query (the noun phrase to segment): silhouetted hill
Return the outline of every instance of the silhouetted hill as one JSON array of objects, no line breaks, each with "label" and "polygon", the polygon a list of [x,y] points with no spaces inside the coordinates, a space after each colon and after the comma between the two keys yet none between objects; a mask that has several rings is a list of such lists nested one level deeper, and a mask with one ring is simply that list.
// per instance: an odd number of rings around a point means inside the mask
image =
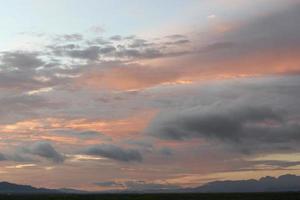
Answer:
[{"label": "silhouetted hill", "polygon": [[251,179],[249,180],[227,181],[219,181],[211,182],[199,187],[190,190],[198,193],[199,192],[254,192],[279,192],[296,191],[300,191],[300,176],[293,175],[287,174],[288,175],[283,175],[277,178],[268,176],[262,178],[258,180]]},{"label": "silhouetted hill", "polygon": [[60,193],[60,191],[59,190],[55,190],[43,188],[37,188],[27,185],[22,185],[6,182],[0,182],[0,192],[1,194],[16,193],[29,193],[27,194],[36,193]]}]

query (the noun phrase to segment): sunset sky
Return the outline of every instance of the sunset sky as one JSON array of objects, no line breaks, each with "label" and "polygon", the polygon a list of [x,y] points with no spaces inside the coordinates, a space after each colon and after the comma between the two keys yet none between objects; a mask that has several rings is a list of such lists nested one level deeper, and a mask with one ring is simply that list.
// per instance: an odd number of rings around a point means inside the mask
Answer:
[{"label": "sunset sky", "polygon": [[72,188],[90,190],[132,189],[137,190],[167,188],[194,187],[214,180],[259,178],[263,176],[277,176],[288,173],[300,175],[300,0],[78,0],[0,0],[0,139],[0,171],[1,181],[51,188]]}]

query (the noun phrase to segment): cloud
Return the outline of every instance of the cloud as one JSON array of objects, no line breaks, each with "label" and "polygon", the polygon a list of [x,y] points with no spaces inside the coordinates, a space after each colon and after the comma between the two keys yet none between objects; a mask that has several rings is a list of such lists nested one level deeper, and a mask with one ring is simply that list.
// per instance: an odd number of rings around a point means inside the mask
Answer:
[{"label": "cloud", "polygon": [[289,161],[273,160],[261,160],[257,161],[249,161],[249,164],[254,165],[264,165],[274,167],[284,168],[297,166],[300,165],[300,161],[296,162],[298,161]]},{"label": "cloud", "polygon": [[121,183],[114,181],[106,181],[104,182],[95,182],[94,184],[98,186],[105,187],[123,187],[125,186]]},{"label": "cloud", "polygon": [[0,161],[2,161],[7,160],[6,156],[4,154],[0,153]]},{"label": "cloud", "polygon": [[[299,121],[297,121],[300,111],[297,107],[297,98],[299,98],[300,91],[296,88],[300,86],[298,80],[291,77],[284,79],[270,79],[263,83],[259,83],[263,78],[255,80],[241,81],[238,86],[232,82],[224,82],[220,89],[220,85],[215,86],[211,85],[202,90],[201,95],[197,101],[197,95],[194,96],[194,101],[189,103],[185,102],[182,107],[176,108],[172,110],[164,110],[157,116],[153,120],[145,131],[148,135],[167,140],[187,140],[195,138],[201,138],[210,141],[217,141],[222,144],[226,144],[231,148],[246,153],[250,153],[274,151],[295,151],[298,147],[300,139],[299,130],[300,126]],[[272,98],[276,95],[276,100]],[[177,104],[181,101],[177,100]]]},{"label": "cloud", "polygon": [[143,191],[160,190],[165,190],[180,189],[180,187],[176,185],[167,183],[156,183],[152,182],[138,181],[126,181],[128,182],[124,182],[125,187],[129,190],[136,191]]},{"label": "cloud", "polygon": [[169,35],[165,36],[166,38],[173,39],[184,39],[187,37],[185,35],[179,34],[171,34],[173,35]]},{"label": "cloud", "polygon": [[1,53],[0,62],[0,88],[4,90],[17,91],[19,95],[21,91],[22,92],[27,92],[31,90],[35,90],[48,87],[61,86],[67,83],[69,79],[56,76],[59,73],[68,73],[68,75],[72,75],[73,70],[66,70],[58,67],[64,63],[60,60],[52,59],[45,50],[40,52],[20,51],[7,51]]},{"label": "cloud", "polygon": [[201,53],[207,53],[220,50],[224,49],[228,49],[229,48],[234,47],[234,43],[230,42],[219,42],[215,43],[209,44],[206,46],[201,48],[198,52]]},{"label": "cloud", "polygon": [[55,163],[60,163],[64,162],[65,158],[63,155],[56,151],[52,145],[50,143],[46,142],[36,142],[28,148],[26,147],[23,148],[25,153],[29,153],[30,154],[39,156],[47,159]]},{"label": "cloud", "polygon": [[[187,37],[181,38],[169,38],[167,42],[148,39],[139,38],[135,36],[121,36],[117,35],[107,38],[99,37],[93,38],[83,42],[78,41],[74,41],[74,43],[70,43],[70,40],[65,40],[62,36],[62,42],[58,43],[54,43],[47,45],[47,49],[49,54],[53,54],[56,58],[62,57],[67,58],[75,58],[84,60],[88,60],[100,63],[109,60],[117,61],[121,61],[147,59],[153,59],[167,57],[171,57],[181,55],[188,53],[188,50],[179,50],[184,49],[186,44],[190,42]],[[180,46],[180,49],[176,48]]]},{"label": "cloud", "polygon": [[38,141],[40,142],[31,143],[30,145],[30,143],[26,146],[21,145],[16,147],[15,149],[11,149],[2,154],[1,152],[0,155],[0,160],[2,161],[6,160],[8,161],[12,161],[24,163],[35,163],[40,162],[39,158],[43,158],[57,164],[63,163],[65,159],[65,156],[54,149],[54,148],[50,143],[42,141]]},{"label": "cloud", "polygon": [[163,44],[172,45],[177,45],[190,43],[191,41],[187,39],[180,39],[182,40],[178,40],[171,42],[166,42]]},{"label": "cloud", "polygon": [[[175,35],[165,37],[165,40],[151,41],[143,39],[133,39],[130,46],[121,47],[117,47],[112,56],[121,60],[143,60],[142,64],[129,65],[122,62],[118,63],[114,63],[114,67],[97,73],[93,73],[93,76],[83,76],[81,80],[83,83],[91,83],[91,80],[96,80],[102,83],[98,85],[110,85],[109,89],[126,90],[147,88],[164,84],[167,82],[174,82],[182,80],[187,80],[196,81],[205,79],[215,79],[232,77],[247,76],[266,75],[297,72],[300,64],[299,55],[299,28],[298,24],[300,5],[294,5],[280,11],[272,12],[266,15],[258,16],[236,24],[233,29],[221,34],[216,33],[208,28],[206,33],[209,35],[205,40],[201,39],[203,34],[189,35]],[[85,84],[88,86],[93,86],[97,88],[97,84]],[[113,78],[117,79],[112,82]]]},{"label": "cloud", "polygon": [[109,136],[97,131],[88,131],[90,130],[84,131],[79,131],[71,129],[68,129],[64,130],[56,130],[50,133],[55,135],[60,136],[64,135],[72,137],[77,137],[81,139],[81,140],[96,139],[94,140],[98,139],[106,141],[112,141],[112,138]]},{"label": "cloud", "polygon": [[154,43],[149,43],[149,41],[143,39],[135,38],[136,39],[132,39],[130,44],[129,45],[130,48],[142,48],[147,47],[152,45]]},{"label": "cloud", "polygon": [[164,147],[159,150],[159,151],[162,155],[167,156],[172,156],[174,153],[172,149],[165,147]]},{"label": "cloud", "polygon": [[0,110],[0,115],[1,113],[0,120],[1,120],[0,124],[10,123],[15,122],[26,119],[27,117],[31,117],[31,118],[37,115],[38,115],[38,111],[46,108],[51,109],[55,109],[59,107],[60,107],[59,103],[55,103],[44,97],[33,95],[24,95],[20,94],[22,95],[10,95],[2,97],[2,99],[0,95],[0,103],[5,106],[1,107]]},{"label": "cloud", "polygon": [[177,71],[171,71],[168,69],[157,67],[148,66],[136,64],[125,64],[118,62],[114,62],[110,63],[100,64],[99,63],[98,68],[90,68],[77,80],[79,85],[92,88],[106,88],[114,90],[119,90],[140,89],[149,87],[173,80],[177,77],[180,78],[180,73]]},{"label": "cloud", "polygon": [[111,40],[119,41],[122,40],[122,36],[118,35],[113,35],[115,36],[111,36],[110,39]]},{"label": "cloud", "polygon": [[164,183],[147,182],[145,181],[131,180],[133,181],[120,181],[122,182],[112,181],[98,182],[94,183],[95,185],[103,187],[116,187],[120,188],[120,187],[130,191],[147,191],[166,190],[171,190],[180,189],[181,187],[174,184]]},{"label": "cloud", "polygon": [[67,52],[70,57],[75,58],[86,59],[93,60],[97,60],[99,55],[100,50],[99,47],[95,46],[91,46],[87,48],[82,50],[71,50]]},{"label": "cloud", "polygon": [[[61,88],[70,88],[75,87],[73,81],[79,85],[92,88],[107,88],[117,90],[141,89],[185,80],[194,81],[205,79],[211,79],[262,74],[291,73],[298,71],[299,61],[299,49],[298,22],[300,5],[293,6],[274,12],[238,23],[233,29],[222,34],[217,34],[207,26],[207,36],[204,41],[201,34],[175,34],[153,39],[147,39],[136,36],[126,36],[98,37],[86,39],[80,34],[74,34],[58,35],[56,39],[39,52],[14,51],[2,52],[2,61],[1,68],[21,68],[17,71],[1,71],[0,76],[1,88],[17,88],[23,90],[43,88],[57,86]],[[33,78],[39,76],[46,76],[50,80],[42,82]],[[74,57],[78,63],[74,64]],[[57,75],[62,73],[64,76]]]},{"label": "cloud", "polygon": [[[72,150],[77,143],[82,148],[86,147],[83,153],[99,158],[103,157],[124,162],[140,162],[148,159],[156,165],[177,160],[183,161],[178,165],[191,167],[187,154],[200,160],[210,153],[218,156],[223,153],[228,157],[242,153],[255,154],[279,152],[291,152],[299,150],[299,108],[298,104],[300,84],[296,81],[299,77],[287,76],[269,81],[268,78],[236,80],[231,82],[221,81],[212,85],[197,81],[201,80],[227,78],[260,74],[295,73],[299,71],[298,13],[299,7],[294,7],[284,11],[265,15],[241,22],[222,34],[207,29],[208,37],[202,38],[201,34],[176,34],[158,38],[146,38],[135,36],[94,37],[77,34],[60,35],[39,52],[21,51],[7,51],[1,53],[0,87],[1,89],[0,102],[1,125],[11,134],[3,137],[8,144],[28,142],[30,136],[37,140],[46,138],[57,142],[57,145],[70,145]],[[3,154],[2,159],[24,162],[35,162],[46,159],[56,163],[62,163],[65,158],[63,154],[58,151],[50,144],[27,145],[26,151],[19,151],[14,155]],[[211,171],[220,169],[219,165],[211,169],[206,166],[213,162],[213,157],[202,163],[198,170],[203,172],[205,167]],[[117,142],[125,146],[107,145],[85,146],[98,142]],[[129,137],[130,142],[124,141],[124,135],[128,136],[142,132],[136,140]],[[276,163],[272,163],[283,167],[297,163]],[[143,131],[149,119],[151,122],[143,135]],[[209,23],[214,23],[223,17],[219,15],[217,20],[209,20]],[[102,131],[113,138],[100,134]],[[133,119],[127,116],[138,116]],[[141,111],[142,115],[135,115]]]},{"label": "cloud", "polygon": [[107,158],[119,161],[128,162],[141,162],[142,160],[142,156],[138,150],[134,149],[124,149],[114,145],[103,144],[101,145],[97,145],[86,148],[83,152],[84,154],[91,155],[101,156]]},{"label": "cloud", "polygon": [[23,163],[36,162],[38,162],[38,160],[37,160],[30,155],[24,152],[24,149],[21,147],[16,148],[18,149],[12,149],[11,152],[3,154],[6,160],[11,161]]},{"label": "cloud", "polygon": [[171,118],[171,119],[164,120],[161,118],[155,120],[159,121],[153,123],[160,123],[160,129],[156,130],[155,128],[152,132],[164,138],[169,139],[173,139],[180,140],[186,138],[191,138],[204,136],[205,137],[218,138],[226,140],[239,140],[239,137],[244,137],[241,133],[245,127],[243,127],[246,123],[250,123],[263,122],[269,120],[273,120],[276,122],[280,122],[281,116],[270,108],[266,107],[249,107],[245,105],[245,106],[230,108],[225,108],[219,107],[206,109],[202,107],[187,110],[182,112],[175,115],[175,119]]},{"label": "cloud", "polygon": [[17,52],[2,52],[1,60],[2,64],[2,67],[0,68],[13,69],[26,70],[30,69],[34,69],[38,67],[43,66],[45,63],[39,58],[37,57],[40,56],[36,53],[19,51],[15,51]]},{"label": "cloud", "polygon": [[55,39],[58,41],[61,41],[74,42],[83,40],[84,36],[83,38],[83,35],[75,33],[73,34],[58,35]]}]

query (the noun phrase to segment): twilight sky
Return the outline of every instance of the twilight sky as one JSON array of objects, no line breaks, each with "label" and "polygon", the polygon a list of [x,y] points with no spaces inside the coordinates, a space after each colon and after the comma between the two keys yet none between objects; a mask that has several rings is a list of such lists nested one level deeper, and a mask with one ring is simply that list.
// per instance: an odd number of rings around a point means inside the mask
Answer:
[{"label": "twilight sky", "polygon": [[300,24],[300,0],[140,0],[0,0],[0,22],[1,26],[0,41],[0,180],[51,188],[69,187],[88,190],[173,188],[197,186],[213,180],[258,178],[266,175],[277,176],[288,173],[300,174]]}]

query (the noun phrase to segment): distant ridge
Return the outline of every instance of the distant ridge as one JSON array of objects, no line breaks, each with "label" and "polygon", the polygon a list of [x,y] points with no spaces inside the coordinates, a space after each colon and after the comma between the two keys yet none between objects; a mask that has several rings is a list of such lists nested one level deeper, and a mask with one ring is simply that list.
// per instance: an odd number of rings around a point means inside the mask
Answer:
[{"label": "distant ridge", "polygon": [[116,193],[247,193],[270,192],[300,192],[300,176],[293,175],[287,174],[277,177],[279,178],[269,176],[263,177],[258,180],[253,179],[245,180],[237,180],[215,181],[207,183],[202,186],[191,188],[167,189],[155,189],[133,190],[135,189],[127,190],[117,190],[105,191],[103,192]]},{"label": "distant ridge", "polygon": [[199,187],[191,189],[191,191],[196,192],[220,193],[241,192],[293,192],[300,191],[300,176],[288,174],[286,175],[282,175],[277,178],[268,176],[257,180],[252,179],[248,180],[226,181],[217,181],[211,182]]},{"label": "distant ridge", "polygon": [[36,188],[29,185],[22,185],[6,182],[0,182],[0,192],[1,194],[20,193],[24,194],[25,193],[31,194],[36,193],[61,193],[61,191],[52,189],[40,188]]},{"label": "distant ridge", "polygon": [[210,182],[202,186],[197,187],[193,188],[185,188],[169,190],[167,189],[157,189],[153,190],[149,189],[141,190],[117,190],[99,191],[95,191],[91,192],[73,189],[66,188],[58,189],[36,188],[29,185],[22,185],[6,182],[0,182],[0,194],[49,194],[66,193],[71,194],[104,193],[237,193],[270,192],[300,192],[300,176],[288,174],[277,177],[277,178],[268,176],[261,178],[258,180],[253,179],[245,180],[237,180],[233,181],[231,180]]}]

